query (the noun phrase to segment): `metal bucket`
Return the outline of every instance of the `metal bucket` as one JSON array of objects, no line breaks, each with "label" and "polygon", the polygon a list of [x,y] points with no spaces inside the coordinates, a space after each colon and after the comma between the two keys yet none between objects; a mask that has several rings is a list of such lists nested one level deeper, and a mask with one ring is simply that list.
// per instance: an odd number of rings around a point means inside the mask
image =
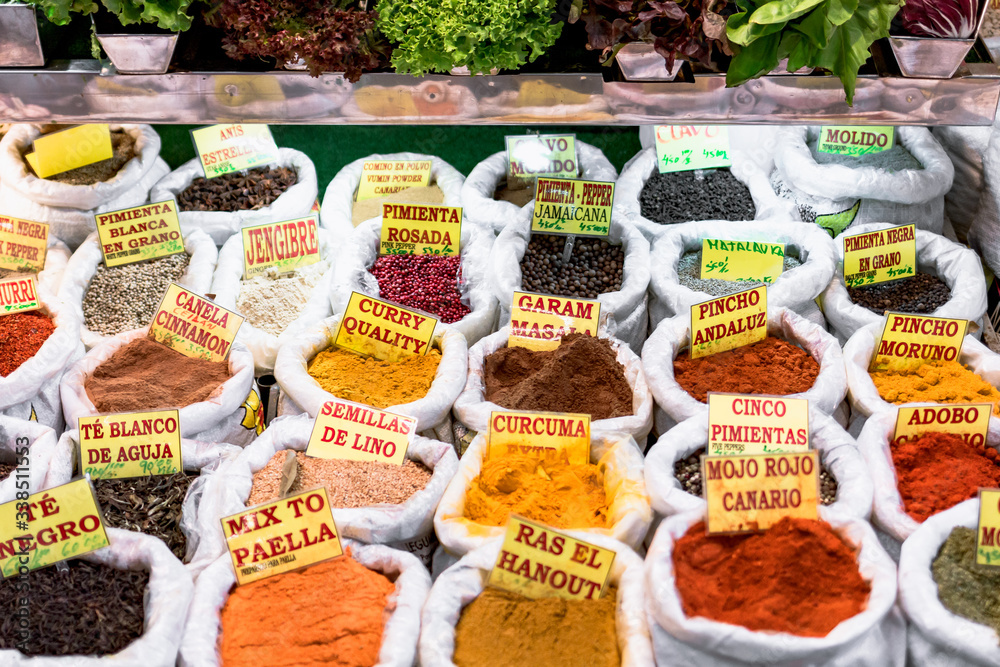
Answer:
[{"label": "metal bucket", "polygon": [[45,64],[34,6],[25,4],[0,4],[0,67],[41,67]]},{"label": "metal bucket", "polygon": [[178,33],[162,34],[98,34],[97,39],[119,73],[128,74],[162,74],[167,72],[178,38]]},{"label": "metal bucket", "polygon": [[653,44],[640,42],[624,44],[614,57],[627,81],[673,81],[683,65],[683,60],[675,59],[673,66],[669,71],[666,67],[666,60],[654,50]]}]

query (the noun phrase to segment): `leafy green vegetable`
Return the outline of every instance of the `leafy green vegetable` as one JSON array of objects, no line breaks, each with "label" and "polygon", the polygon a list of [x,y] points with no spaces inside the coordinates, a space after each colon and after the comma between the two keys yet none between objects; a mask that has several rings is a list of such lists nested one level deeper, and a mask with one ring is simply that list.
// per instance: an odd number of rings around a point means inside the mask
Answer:
[{"label": "leafy green vegetable", "polygon": [[[116,16],[123,25],[138,23],[155,23],[158,27],[173,31],[184,31],[191,27],[192,17],[186,12],[193,0],[100,0],[107,10]],[[69,24],[73,14],[90,15],[99,9],[98,3],[92,0],[25,0],[30,4],[40,7],[48,20],[59,25]]]},{"label": "leafy green vegetable", "polygon": [[398,72],[420,75],[429,72],[447,72],[453,68],[467,66],[472,74],[486,74],[493,68],[512,70],[541,56],[556,40],[561,32],[562,22],[551,22],[557,0],[378,0],[378,26],[394,45],[392,64]]},{"label": "leafy green vegetable", "polygon": [[48,20],[59,25],[65,25],[69,23],[73,14],[87,15],[96,12],[99,5],[91,0],[25,0],[30,4],[40,7]]},{"label": "leafy green vegetable", "polygon": [[735,54],[727,73],[727,86],[735,86],[768,73],[777,67],[781,59],[788,58],[788,72],[807,66],[827,69],[840,78],[844,87],[848,104],[852,104],[859,70],[867,60],[871,43],[888,35],[890,23],[904,0],[735,0],[740,10],[727,20],[727,36]]}]

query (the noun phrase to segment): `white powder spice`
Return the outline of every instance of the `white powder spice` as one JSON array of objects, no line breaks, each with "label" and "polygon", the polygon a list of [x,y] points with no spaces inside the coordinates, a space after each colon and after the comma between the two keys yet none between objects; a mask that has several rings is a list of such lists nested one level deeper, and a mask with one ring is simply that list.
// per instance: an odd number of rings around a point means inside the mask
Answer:
[{"label": "white powder spice", "polygon": [[297,318],[329,266],[328,261],[321,261],[287,274],[279,274],[273,269],[264,275],[241,281],[240,290],[236,303],[236,310],[244,316],[251,325],[273,335],[279,335]]}]

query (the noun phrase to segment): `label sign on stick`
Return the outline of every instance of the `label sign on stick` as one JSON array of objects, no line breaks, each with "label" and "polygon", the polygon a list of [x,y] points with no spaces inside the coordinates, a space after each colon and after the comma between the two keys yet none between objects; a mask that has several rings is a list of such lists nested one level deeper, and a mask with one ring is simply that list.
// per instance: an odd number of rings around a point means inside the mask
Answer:
[{"label": "label sign on stick", "polygon": [[25,157],[38,177],[43,178],[112,158],[113,150],[109,124],[85,124],[39,137],[33,141],[34,152]]},{"label": "label sign on stick", "polygon": [[605,236],[609,234],[615,184],[610,182],[588,181],[563,179],[537,178],[535,204],[531,227],[532,232],[586,236]]},{"label": "label sign on stick", "polygon": [[0,270],[37,273],[44,268],[49,232],[49,225],[0,215]]},{"label": "label sign on stick", "polygon": [[716,239],[703,239],[702,250],[702,259],[700,277],[704,279],[719,279],[731,281],[750,281],[772,283],[783,273],[785,245],[747,241],[731,241]]},{"label": "label sign on stick", "polygon": [[168,200],[160,202],[96,215],[95,219],[105,265],[111,267],[164,257],[185,252],[175,202]]},{"label": "label sign on stick", "polygon": [[540,176],[576,178],[578,170],[574,133],[564,135],[525,135],[505,136],[505,142],[507,153],[507,184],[509,188],[524,187],[533,179]]},{"label": "label sign on stick", "polygon": [[593,300],[573,299],[559,296],[538,294],[514,291],[513,295],[508,346],[515,347],[524,347],[535,350],[549,350],[558,348],[562,337],[572,333],[582,333],[596,337],[600,320],[600,301]]},{"label": "label sign on stick", "polygon": [[367,161],[363,163],[361,179],[358,188],[356,199],[358,201],[391,195],[412,187],[426,187],[430,186],[432,164],[431,160],[419,161],[390,161]]},{"label": "label sign on stick", "polygon": [[568,599],[589,600],[601,598],[607,588],[610,572],[615,556],[614,551],[585,542],[543,525],[512,515],[508,521],[502,548],[486,584],[534,599],[553,597]]},{"label": "label sign on stick", "polygon": [[965,335],[969,324],[968,320],[960,320],[891,312],[886,314],[886,319],[880,338],[877,342],[869,367],[869,371],[886,370],[910,370],[932,360],[955,361],[959,359]]},{"label": "label sign on stick", "polygon": [[460,254],[461,231],[463,218],[463,209],[459,207],[413,204],[403,204],[385,203],[383,207],[383,212],[379,250],[380,254],[406,254],[456,256]]},{"label": "label sign on stick", "polygon": [[28,276],[16,277],[0,280],[0,316],[40,309],[42,304],[38,301],[36,279],[33,274]]},{"label": "label sign on stick", "polygon": [[17,500],[0,505],[0,568],[4,577],[16,575],[23,566],[31,570],[47,566],[72,557],[77,557],[109,545],[109,541],[92,486],[88,479],[84,478],[28,496],[27,501]]},{"label": "label sign on stick", "polygon": [[326,489],[320,487],[315,489],[252,508],[246,511],[221,519],[226,542],[233,564],[238,584],[242,585],[335,558],[344,553],[333,517]]},{"label": "label sign on stick", "polygon": [[814,519],[818,518],[819,472],[818,453],[814,450],[798,453],[744,456],[702,457],[702,470],[707,508],[708,533],[735,533],[765,530],[784,517]]},{"label": "label sign on stick", "polygon": [[192,139],[205,174],[208,179],[274,162],[278,156],[278,150],[268,126],[263,124],[220,124],[201,128],[191,131]]},{"label": "label sign on stick", "polygon": [[844,278],[848,288],[890,281],[914,275],[916,263],[915,234],[915,224],[908,225],[843,237],[844,249]]},{"label": "label sign on stick", "polygon": [[280,273],[289,273],[306,266],[319,262],[321,259],[318,236],[318,222],[315,214],[303,218],[250,227],[244,227],[241,231],[244,256],[244,272],[243,276],[245,280],[265,274],[270,269],[275,268]]},{"label": "label sign on stick", "polygon": [[746,395],[708,392],[709,426],[708,454],[713,456],[726,455],[747,455],[807,451],[809,447],[808,399],[798,399],[774,396]]},{"label": "label sign on stick", "polygon": [[551,461],[567,460],[570,465],[582,465],[590,462],[590,416],[586,414],[543,412],[524,412],[496,411],[491,413],[488,436],[488,460],[514,454],[528,455]]},{"label": "label sign on stick", "polygon": [[314,423],[314,427],[305,452],[308,456],[327,459],[341,459],[357,461],[374,461],[403,465],[407,449],[416,431],[417,419],[381,410],[369,406],[338,399],[324,403]]},{"label": "label sign on stick", "polygon": [[859,156],[887,151],[894,146],[894,126],[875,126],[869,127],[847,126],[821,126],[817,149],[819,153]]},{"label": "label sign on stick", "polygon": [[224,361],[228,356],[237,333],[244,320],[242,316],[221,307],[204,297],[171,282],[150,325],[149,337],[189,357],[205,359],[211,361]]},{"label": "label sign on stick", "polygon": [[127,413],[78,418],[80,441],[79,457],[81,473],[88,474],[95,479],[142,477],[150,475],[171,475],[183,470],[178,410],[169,410]]},{"label": "label sign on stick", "polygon": [[767,295],[766,286],[761,286],[708,301],[691,306],[691,358],[702,357],[747,345],[763,340],[767,335]]},{"label": "label sign on stick", "polygon": [[974,404],[943,405],[932,407],[900,407],[897,411],[897,417],[893,438],[906,440],[929,432],[946,433],[961,435],[969,445],[980,447],[985,444],[993,405],[988,403]]},{"label": "label sign on stick", "polygon": [[397,360],[406,356],[427,354],[438,320],[428,315],[353,291],[333,342],[337,346],[382,360]]},{"label": "label sign on stick", "polygon": [[1000,489],[981,489],[979,491],[979,519],[977,527],[976,564],[986,566],[1000,566]]},{"label": "label sign on stick", "polygon": [[729,155],[730,145],[727,125],[662,125],[655,128],[655,139],[658,170],[663,173],[701,169],[710,169],[731,166],[732,162]]}]

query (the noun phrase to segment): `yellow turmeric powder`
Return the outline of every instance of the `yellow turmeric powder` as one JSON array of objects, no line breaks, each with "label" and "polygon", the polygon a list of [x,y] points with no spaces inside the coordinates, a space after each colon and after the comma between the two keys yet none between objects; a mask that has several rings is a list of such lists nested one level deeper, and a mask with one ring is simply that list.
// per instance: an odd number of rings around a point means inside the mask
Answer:
[{"label": "yellow turmeric powder", "polygon": [[504,526],[511,513],[558,528],[576,528],[607,527],[607,500],[604,487],[603,472],[594,464],[572,465],[565,462],[551,462],[524,455],[509,455],[487,461],[468,491],[465,506],[465,517],[477,523],[493,526]]},{"label": "yellow turmeric powder", "polygon": [[339,398],[372,406],[381,409],[414,401],[426,396],[434,380],[442,353],[434,349],[421,356],[408,356],[399,361],[383,361],[363,356],[335,347],[330,347],[317,354],[309,363],[308,372],[322,388]]},{"label": "yellow turmeric powder", "polygon": [[994,404],[993,412],[1000,415],[1000,408],[997,404],[1000,399],[1000,392],[988,382],[956,361],[931,360],[921,365],[914,372],[883,370],[871,372],[870,375],[881,397],[888,402],[899,404],[913,402],[959,403],[982,403],[989,402]]}]

